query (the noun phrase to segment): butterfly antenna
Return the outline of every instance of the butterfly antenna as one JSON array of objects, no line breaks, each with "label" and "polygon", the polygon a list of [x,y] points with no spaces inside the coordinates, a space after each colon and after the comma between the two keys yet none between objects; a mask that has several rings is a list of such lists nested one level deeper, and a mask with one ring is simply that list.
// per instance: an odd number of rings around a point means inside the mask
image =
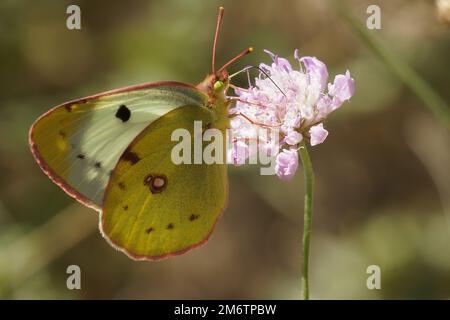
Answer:
[{"label": "butterfly antenna", "polygon": [[267,77],[278,89],[285,97],[287,97],[285,93],[283,91],[270,76],[270,75],[261,68],[257,66],[250,66],[250,68],[252,68],[257,69]]},{"label": "butterfly antenna", "polygon": [[253,52],[253,48],[251,46],[233,58],[221,67],[217,72],[218,73],[219,73],[235,62],[239,59],[248,54],[252,52]]},{"label": "butterfly antenna", "polygon": [[215,74],[215,64],[216,48],[219,34],[220,28],[224,13],[224,9],[223,7],[219,7],[219,10],[217,18],[216,27],[213,45],[212,58],[212,74]]},{"label": "butterfly antenna", "polygon": [[251,65],[252,66],[248,66],[241,70],[229,76],[230,79],[239,74],[243,72],[245,72],[251,69],[256,69],[258,70],[268,78],[282,94],[286,97],[286,95],[283,91],[270,76],[268,73],[261,68],[260,67]]}]

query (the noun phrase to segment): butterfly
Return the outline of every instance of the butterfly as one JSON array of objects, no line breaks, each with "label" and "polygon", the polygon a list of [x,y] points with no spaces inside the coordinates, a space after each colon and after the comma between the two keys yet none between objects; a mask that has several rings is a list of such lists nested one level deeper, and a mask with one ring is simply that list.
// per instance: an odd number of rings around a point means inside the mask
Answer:
[{"label": "butterfly", "polygon": [[171,134],[175,129],[182,128],[193,134],[194,121],[202,121],[205,127],[219,129],[223,134],[230,126],[228,108],[231,102],[225,95],[229,85],[229,76],[225,68],[253,50],[249,47],[216,71],[215,64],[216,45],[224,10],[221,6],[218,15],[212,55],[212,73],[196,86],[170,81],[141,84],[113,90],[64,103],[53,108],[36,120],[29,131],[29,143],[33,156],[45,174],[68,194],[83,204],[99,212],[99,227],[102,235],[112,246],[136,260],[155,260],[183,253],[206,242],[227,203],[228,193],[227,164],[174,164],[171,160],[171,150],[177,142],[171,140]]}]

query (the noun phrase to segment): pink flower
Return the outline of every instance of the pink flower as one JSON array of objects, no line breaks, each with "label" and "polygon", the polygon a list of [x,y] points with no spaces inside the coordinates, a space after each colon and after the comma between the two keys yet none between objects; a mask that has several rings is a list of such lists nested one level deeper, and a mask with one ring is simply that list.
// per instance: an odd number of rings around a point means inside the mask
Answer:
[{"label": "pink flower", "polygon": [[274,142],[270,137],[261,142],[265,144],[279,146],[275,152],[277,164],[276,171],[279,177],[285,180],[291,178],[298,166],[298,158],[295,163],[292,158],[297,155],[296,149],[303,140],[308,141],[313,146],[322,143],[328,135],[328,131],[324,127],[322,123],[330,113],[339,107],[353,96],[355,88],[349,70],[344,74],[336,75],[333,83],[328,83],[328,71],[326,65],[316,57],[299,57],[297,49],[293,55],[300,65],[299,70],[295,70],[287,59],[281,58],[269,51],[265,50],[273,60],[271,64],[260,64],[259,68],[262,70],[248,89],[240,88],[235,89],[237,104],[229,111],[235,116],[232,121],[233,135],[245,139],[251,131],[248,127],[263,127],[272,130],[278,130],[279,134],[274,135],[278,141]]},{"label": "pink flower", "polygon": [[295,174],[298,167],[298,154],[296,149],[285,149],[276,156],[276,162],[275,169],[276,173],[280,179],[287,181],[291,180]]}]

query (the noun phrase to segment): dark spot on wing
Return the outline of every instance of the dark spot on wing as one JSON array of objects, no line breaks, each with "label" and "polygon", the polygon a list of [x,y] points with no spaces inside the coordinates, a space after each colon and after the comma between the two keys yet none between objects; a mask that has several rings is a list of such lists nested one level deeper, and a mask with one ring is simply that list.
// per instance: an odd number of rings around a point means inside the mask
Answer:
[{"label": "dark spot on wing", "polygon": [[167,229],[171,230],[171,229],[175,228],[174,227],[173,223],[169,223],[167,226]]},{"label": "dark spot on wing", "polygon": [[146,232],[148,234],[149,234],[155,230],[153,229],[155,228],[151,227],[147,229]]},{"label": "dark spot on wing", "polygon": [[137,163],[137,162],[141,160],[139,156],[134,152],[130,150],[127,148],[124,152],[122,156],[122,160],[127,161],[128,161],[133,165]]},{"label": "dark spot on wing", "polygon": [[129,109],[124,105],[120,105],[120,106],[117,111],[115,115],[118,118],[123,122],[127,122],[130,118],[131,117],[131,113],[130,109]]},{"label": "dark spot on wing", "polygon": [[162,174],[148,174],[144,179],[143,183],[144,185],[149,187],[150,190],[153,194],[160,193],[166,189],[168,181],[166,176]]},{"label": "dark spot on wing", "polygon": [[81,154],[78,154],[77,157],[79,159],[85,159],[85,155]]},{"label": "dark spot on wing", "polygon": [[61,131],[60,129],[59,134],[63,139],[66,137],[66,133],[62,130]]},{"label": "dark spot on wing", "polygon": [[128,205],[124,205],[123,208],[125,211],[128,210],[129,206]]},{"label": "dark spot on wing", "polygon": [[69,105],[65,105],[65,109],[69,112],[71,112],[73,110],[74,106],[74,104],[67,104]]},{"label": "dark spot on wing", "polygon": [[118,185],[118,187],[122,190],[126,189],[125,188],[125,184],[123,182],[119,182]]},{"label": "dark spot on wing", "polygon": [[189,218],[190,221],[193,221],[198,219],[199,217],[199,215],[192,214]]},{"label": "dark spot on wing", "polygon": [[101,168],[101,162],[96,162],[95,165],[96,168]]},{"label": "dark spot on wing", "polygon": [[154,175],[151,174],[147,175],[144,179],[144,185],[150,185],[152,181],[153,177],[153,176]]}]

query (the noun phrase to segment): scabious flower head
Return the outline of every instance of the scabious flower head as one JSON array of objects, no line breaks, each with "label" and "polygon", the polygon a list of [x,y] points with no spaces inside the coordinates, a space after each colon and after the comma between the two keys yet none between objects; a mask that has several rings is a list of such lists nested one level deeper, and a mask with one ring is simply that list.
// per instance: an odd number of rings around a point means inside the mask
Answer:
[{"label": "scabious flower head", "polygon": [[[291,180],[298,166],[298,156],[297,151],[300,143],[304,140],[308,141],[313,146],[322,143],[328,135],[328,131],[324,127],[323,122],[329,114],[338,108],[354,94],[354,82],[348,70],[345,74],[336,75],[332,83],[328,83],[328,71],[326,65],[315,57],[299,57],[297,49],[294,54],[295,59],[299,61],[300,67],[296,71],[291,65],[287,59],[279,57],[269,51],[264,50],[272,59],[272,63],[268,65],[263,63],[259,65],[261,72],[255,79],[254,84],[249,84],[249,88],[236,88],[237,103],[230,111],[233,116],[231,121],[233,136],[237,137],[235,145],[241,148],[245,148],[247,144],[241,142],[251,137],[255,139],[256,127],[263,127],[272,130],[280,130],[276,136],[270,135],[262,139],[258,137],[260,148],[277,145],[276,150],[270,149],[271,155],[276,157],[276,173],[282,180]],[[235,164],[242,164],[242,156],[238,163],[234,160]],[[249,152],[243,152],[248,156]]]}]

